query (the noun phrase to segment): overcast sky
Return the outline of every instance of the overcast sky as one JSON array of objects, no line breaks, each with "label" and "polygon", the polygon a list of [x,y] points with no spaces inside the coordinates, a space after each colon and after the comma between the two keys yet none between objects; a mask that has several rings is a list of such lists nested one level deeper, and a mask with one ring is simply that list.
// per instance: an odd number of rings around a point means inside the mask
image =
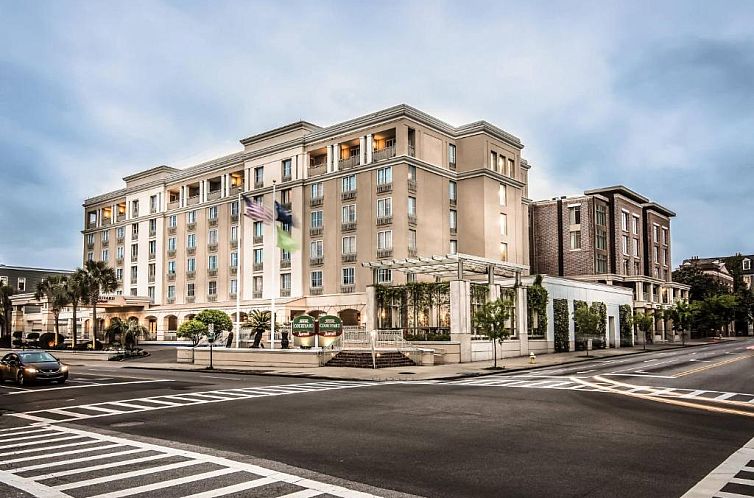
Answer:
[{"label": "overcast sky", "polygon": [[183,167],[240,149],[239,139],[301,118],[325,126],[403,102],[457,125],[484,118],[521,138],[532,167],[530,194],[533,199],[578,193],[596,187],[622,183],[679,213],[672,225],[674,266],[687,256],[753,253],[754,169],[754,2],[473,2],[405,1],[345,2],[258,2],[0,1],[0,264],[74,268],[82,263],[83,198],[123,187],[122,176],[160,164]]}]

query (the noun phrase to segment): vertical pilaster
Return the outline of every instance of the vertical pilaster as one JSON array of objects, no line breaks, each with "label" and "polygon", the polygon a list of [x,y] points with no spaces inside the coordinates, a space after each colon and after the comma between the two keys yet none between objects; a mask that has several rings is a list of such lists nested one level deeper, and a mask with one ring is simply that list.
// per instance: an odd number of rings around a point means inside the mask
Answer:
[{"label": "vertical pilaster", "polygon": [[328,173],[332,171],[333,153],[333,146],[328,144],[327,149],[327,155],[326,172]]},{"label": "vertical pilaster", "polygon": [[341,158],[341,145],[338,143],[333,146],[333,166],[331,171],[335,172],[339,170],[339,162]]},{"label": "vertical pilaster", "polygon": [[528,334],[527,319],[528,315],[527,308],[527,287],[520,285],[516,288],[515,307],[515,316],[516,330],[518,334],[519,342],[520,355],[528,355],[529,351],[528,340]]},{"label": "vertical pilaster", "polygon": [[374,285],[370,285],[366,287],[366,306],[365,310],[366,318],[366,331],[369,332],[377,329],[377,314],[378,312],[376,300],[376,291]]},{"label": "vertical pilaster", "polygon": [[471,305],[470,282],[463,280],[454,280],[450,282],[450,333],[452,341],[458,341],[460,344],[460,362],[468,362],[472,360],[471,339],[471,334],[472,330],[471,321]]},{"label": "vertical pilaster", "polygon": [[359,150],[359,165],[363,165],[365,164],[366,148],[366,137],[360,137],[359,142],[360,143]]},{"label": "vertical pilaster", "polygon": [[369,164],[373,162],[373,146],[374,148],[373,135],[369,133],[366,137],[366,163]]}]

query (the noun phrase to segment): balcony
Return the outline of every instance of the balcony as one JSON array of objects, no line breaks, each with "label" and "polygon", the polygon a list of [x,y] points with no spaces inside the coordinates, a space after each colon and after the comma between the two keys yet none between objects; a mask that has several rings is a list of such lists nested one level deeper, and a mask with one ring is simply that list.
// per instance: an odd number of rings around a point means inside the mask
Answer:
[{"label": "balcony", "polygon": [[450,234],[452,235],[456,235],[457,233],[457,228],[455,227],[450,227]]},{"label": "balcony", "polygon": [[189,222],[191,223],[187,223],[186,226],[187,231],[195,231],[196,227],[196,222]]},{"label": "balcony", "polygon": [[253,239],[253,244],[262,244],[263,242],[263,236],[261,235],[254,235],[252,241]]},{"label": "balcony", "polygon": [[261,181],[255,181],[253,187],[255,189],[260,189],[264,187],[264,182],[263,180]]},{"label": "balcony", "polygon": [[239,214],[237,213],[233,214],[231,214],[231,222],[238,222],[239,218]]},{"label": "balcony", "polygon": [[108,247],[109,245],[109,239],[104,239],[106,240],[101,240],[101,243],[102,247]]},{"label": "balcony", "polygon": [[138,281],[137,277],[132,276],[130,279],[131,286],[132,285],[136,285]]},{"label": "balcony", "polygon": [[378,184],[377,187],[377,192],[378,194],[383,193],[388,193],[392,191],[392,183],[385,183],[383,184]]},{"label": "balcony", "polygon": [[179,208],[179,201],[172,201],[167,204],[167,209],[170,210],[174,210]]},{"label": "balcony", "polygon": [[241,187],[240,185],[231,186],[231,187],[229,191],[229,196],[238,196],[238,195],[241,191]]},{"label": "balcony", "polygon": [[252,270],[255,272],[261,272],[263,269],[263,263],[259,262],[261,263],[253,263]]},{"label": "balcony", "polygon": [[116,242],[120,244],[122,244],[124,241],[125,237],[122,235],[120,236],[116,236]]},{"label": "balcony", "polygon": [[195,277],[195,271],[187,271],[186,274],[186,278],[189,280],[193,280]]},{"label": "balcony", "polygon": [[315,165],[310,165],[309,169],[308,170],[308,176],[311,177],[318,176],[324,174],[326,171],[326,162],[324,161],[320,163],[318,163]]},{"label": "balcony", "polygon": [[415,193],[417,189],[417,184],[416,180],[411,180],[410,178],[407,182],[408,186],[408,191],[411,192]]},{"label": "balcony", "polygon": [[149,260],[151,261],[156,259],[156,254],[154,253],[149,253]]},{"label": "balcony", "polygon": [[291,289],[289,288],[284,288],[280,289],[280,296],[283,297],[290,297],[291,293]]},{"label": "balcony", "polygon": [[348,158],[339,160],[338,165],[340,170],[344,170],[351,169],[359,165],[359,155],[353,156]]},{"label": "balcony", "polygon": [[168,304],[174,304],[175,302],[175,297],[173,296],[171,297],[167,297],[166,301],[167,301]]},{"label": "balcony", "polygon": [[342,262],[346,263],[351,262],[355,262],[357,259],[357,253],[346,253],[341,256]]},{"label": "balcony", "polygon": [[138,232],[132,232],[131,235],[131,240],[138,240]]},{"label": "balcony", "polygon": [[217,252],[218,248],[218,243],[214,242],[216,243],[209,243],[208,246],[208,251],[211,252]]},{"label": "balcony", "polygon": [[455,171],[456,171],[457,167],[455,162],[449,162],[449,169]]},{"label": "balcony", "polygon": [[340,293],[353,293],[355,290],[355,286],[353,285],[341,285],[340,288]]},{"label": "balcony", "polygon": [[319,287],[310,287],[310,295],[321,295],[323,291],[323,289],[320,285]]},{"label": "balcony", "polygon": [[209,218],[208,220],[208,224],[210,227],[214,227],[217,226],[218,222],[218,219],[216,218]]},{"label": "balcony", "polygon": [[418,253],[417,248],[413,247],[409,247],[408,250],[408,256],[411,257],[416,257]]},{"label": "balcony", "polygon": [[378,226],[387,225],[391,224],[392,222],[392,216],[381,216],[383,217],[378,217],[376,222]]},{"label": "balcony", "polygon": [[355,231],[357,227],[357,223],[355,222],[347,222],[345,223],[341,223],[341,230],[342,232],[346,232]]},{"label": "balcony", "polygon": [[351,190],[349,191],[341,192],[341,200],[351,200],[356,198],[357,192],[356,190]]},{"label": "balcony", "polygon": [[261,299],[262,297],[262,292],[261,290],[259,291],[253,291],[252,294],[252,298],[255,299]]},{"label": "balcony", "polygon": [[391,258],[393,255],[393,249],[391,248],[387,248],[385,249],[377,249],[377,257],[378,259],[387,258]]},{"label": "balcony", "polygon": [[218,270],[215,268],[209,268],[207,272],[209,277],[216,277],[218,273]]},{"label": "balcony", "polygon": [[176,250],[174,249],[169,249],[167,252],[167,256],[170,258],[175,257],[176,255]]},{"label": "balcony", "polygon": [[289,259],[283,259],[281,260],[280,261],[280,269],[289,269],[291,266],[291,260]]},{"label": "balcony", "polygon": [[93,243],[95,242],[87,242],[87,249],[91,250],[92,249],[93,249],[95,244]]},{"label": "balcony", "polygon": [[172,226],[168,227],[168,234],[171,235],[175,235],[177,231],[177,227],[175,226]]},{"label": "balcony", "polygon": [[231,248],[236,249],[238,246],[238,240],[236,239],[234,239],[230,241],[230,244]]},{"label": "balcony", "polygon": [[451,207],[456,207],[457,205],[457,200],[453,198],[452,197],[449,201],[450,208]]},{"label": "balcony", "polygon": [[323,232],[323,227],[319,226],[321,227],[314,227],[310,228],[309,233],[311,238],[312,237],[321,236]]},{"label": "balcony", "polygon": [[395,157],[396,152],[395,145],[392,145],[379,150],[375,150],[372,155],[372,158],[374,162],[380,161],[388,159]]},{"label": "balcony", "polygon": [[186,302],[189,303],[194,303],[195,301],[195,296],[187,296],[186,298]]},{"label": "balcony", "polygon": [[219,199],[221,195],[221,190],[217,190],[208,192],[207,195],[207,199],[208,201],[215,200]]},{"label": "balcony", "polygon": [[412,225],[416,225],[417,223],[417,219],[416,215],[413,215],[409,214],[408,217],[408,223]]},{"label": "balcony", "polygon": [[125,213],[119,213],[116,217],[116,222],[120,222],[125,220]]},{"label": "balcony", "polygon": [[121,265],[119,264],[123,264],[124,260],[124,258],[122,257],[116,257],[116,264]]},{"label": "balcony", "polygon": [[196,251],[196,247],[187,247],[187,255],[191,256],[195,255]]},{"label": "balcony", "polygon": [[168,281],[174,281],[176,277],[176,273],[174,272],[169,272],[168,271],[167,276]]},{"label": "balcony", "polygon": [[190,206],[199,204],[200,197],[197,195],[194,196],[190,197],[187,200],[187,205]]},{"label": "balcony", "polygon": [[320,257],[311,257],[309,261],[310,262],[310,266],[320,266],[324,263],[324,259],[321,255]]},{"label": "balcony", "polygon": [[323,198],[324,197],[320,196],[319,197],[311,198],[310,201],[310,207],[318,207],[323,205]]},{"label": "balcony", "polygon": [[217,294],[210,294],[207,296],[208,302],[216,302],[217,300]]}]

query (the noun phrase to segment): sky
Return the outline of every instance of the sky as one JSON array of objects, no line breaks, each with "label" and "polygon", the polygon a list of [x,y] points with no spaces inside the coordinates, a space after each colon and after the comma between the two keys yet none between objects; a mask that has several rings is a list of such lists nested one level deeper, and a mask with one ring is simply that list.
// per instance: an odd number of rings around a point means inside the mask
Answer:
[{"label": "sky", "polygon": [[403,102],[455,125],[485,119],[522,139],[530,165],[530,198],[538,200],[621,183],[677,212],[671,228],[674,266],[686,257],[754,253],[754,30],[754,2],[638,1],[501,2],[461,1],[179,1],[0,1],[0,264],[74,269],[82,263],[83,199],[123,187],[123,176],[161,164],[182,168],[241,149],[240,139],[298,119],[326,126]]}]

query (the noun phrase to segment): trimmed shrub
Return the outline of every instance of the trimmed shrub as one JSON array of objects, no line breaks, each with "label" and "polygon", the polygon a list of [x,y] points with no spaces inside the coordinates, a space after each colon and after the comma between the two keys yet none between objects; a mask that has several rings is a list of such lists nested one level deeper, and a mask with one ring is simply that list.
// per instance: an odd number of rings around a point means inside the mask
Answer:
[{"label": "trimmed shrub", "polygon": [[632,306],[625,304],[619,306],[620,334],[620,343],[621,347],[629,347],[633,345],[632,315]]},{"label": "trimmed shrub", "polygon": [[554,346],[556,352],[568,352],[570,347],[569,342],[569,320],[568,299],[553,299],[554,321]]}]

